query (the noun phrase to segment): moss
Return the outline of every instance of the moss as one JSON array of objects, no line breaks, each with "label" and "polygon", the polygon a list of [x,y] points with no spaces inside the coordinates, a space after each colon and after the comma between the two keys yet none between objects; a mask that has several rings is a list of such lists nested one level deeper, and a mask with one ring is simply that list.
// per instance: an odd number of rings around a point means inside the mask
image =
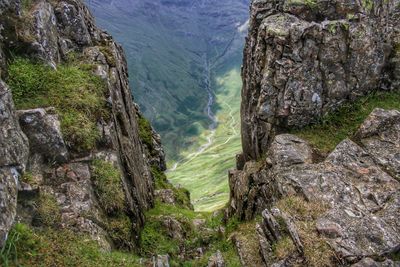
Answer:
[{"label": "moss", "polygon": [[57,226],[61,221],[61,213],[60,208],[54,196],[49,193],[43,192],[41,192],[35,204],[36,204],[36,212],[34,217],[34,221],[35,225],[46,226]]},{"label": "moss", "polygon": [[94,184],[96,194],[101,205],[105,211],[109,214],[117,214],[123,211],[125,207],[125,194],[123,190],[121,179],[121,173],[112,163],[101,160],[94,160],[91,165],[92,169],[92,176]]},{"label": "moss", "polygon": [[100,134],[96,126],[96,122],[102,118],[107,119],[110,115],[110,111],[106,108],[105,88],[105,84],[100,78],[93,75],[89,66],[83,65],[76,66],[68,65],[62,65],[56,70],[40,63],[21,58],[17,58],[9,65],[9,76],[7,82],[11,87],[15,104],[18,109],[28,109],[42,107],[55,107],[60,117],[61,127],[65,140],[74,151],[80,152],[90,150],[94,148],[98,139],[100,138]]},{"label": "moss", "polygon": [[153,135],[153,131],[150,123],[147,119],[140,115],[138,118],[139,134],[140,138],[142,141],[147,147],[151,155],[154,155],[155,153],[152,136]]},{"label": "moss", "polygon": [[56,229],[47,228],[41,229],[31,228],[23,224],[16,224],[10,232],[9,237],[6,244],[0,252],[0,265],[5,267],[10,266],[81,266],[85,267],[96,266],[139,266],[139,259],[132,254],[117,252],[103,252],[95,241],[91,240],[87,235],[81,233],[77,235],[75,232],[63,229]]},{"label": "moss", "polygon": [[122,213],[115,216],[108,218],[107,228],[107,232],[108,232],[116,248],[130,251],[134,249],[135,245],[133,239],[132,224],[128,216]]},{"label": "moss", "polygon": [[374,108],[395,109],[400,109],[400,91],[392,91],[388,92],[384,91],[377,91],[343,106],[336,111],[322,118],[319,123],[299,130],[292,130],[291,133],[298,135],[298,136],[307,140],[313,145],[325,153],[332,151],[341,141],[347,138],[352,137],[358,128],[367,117],[373,110]]}]

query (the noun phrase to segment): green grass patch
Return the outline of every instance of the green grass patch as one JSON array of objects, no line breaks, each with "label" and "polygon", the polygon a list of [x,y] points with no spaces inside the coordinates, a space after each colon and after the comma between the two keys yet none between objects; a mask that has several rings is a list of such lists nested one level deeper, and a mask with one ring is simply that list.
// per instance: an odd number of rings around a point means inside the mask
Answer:
[{"label": "green grass patch", "polygon": [[34,62],[27,59],[17,58],[9,65],[9,76],[7,82],[11,87],[15,104],[17,109],[29,109],[43,107],[55,107],[60,118],[63,135],[70,148],[78,152],[90,150],[94,148],[98,139],[100,138],[100,133],[96,127],[96,123],[101,117],[105,118],[109,117],[110,112],[106,107],[106,97],[105,99],[106,88],[105,83],[98,77],[93,74],[91,65],[79,65],[75,66],[66,64],[58,66],[57,70],[38,62]]},{"label": "green grass patch", "polygon": [[96,194],[101,205],[105,211],[109,214],[116,214],[123,211],[125,208],[125,194],[123,190],[121,178],[121,173],[112,163],[101,160],[94,160],[91,165],[92,169],[92,177],[94,184]]},{"label": "green grass patch", "polygon": [[56,226],[61,223],[61,212],[59,206],[55,197],[49,193],[44,192],[40,192],[39,196],[35,203],[36,207],[36,210],[34,218],[34,224],[39,226]]},{"label": "green grass patch", "polygon": [[159,254],[160,255],[168,254],[172,256],[178,254],[179,250],[179,242],[168,237],[159,220],[151,220],[146,223],[141,233],[140,238],[140,242],[141,254],[149,256],[155,255]]},{"label": "green grass patch", "polygon": [[346,104],[335,112],[323,117],[320,123],[301,129],[290,132],[309,141],[313,145],[323,152],[327,153],[331,151],[343,140],[354,135],[355,132],[367,117],[375,108],[392,109],[400,109],[400,91],[384,92],[386,91],[377,91],[349,104]]},{"label": "green grass patch", "polygon": [[193,209],[190,199],[190,193],[187,189],[183,188],[179,188],[175,187],[168,181],[167,177],[164,172],[163,172],[156,166],[152,166],[151,171],[155,180],[155,184],[156,190],[163,189],[171,189],[174,193],[174,194],[177,204],[184,208]]},{"label": "green grass patch", "polygon": [[139,115],[138,122],[139,130],[139,134],[140,138],[142,141],[147,147],[151,155],[155,155],[155,151],[152,138],[152,132],[153,134],[152,128],[150,123],[147,119],[142,116]]},{"label": "green grass patch", "polygon": [[6,245],[0,250],[0,265],[5,267],[12,266],[80,266],[86,267],[95,266],[140,266],[138,257],[130,253],[114,252],[102,252],[97,243],[84,234],[78,234],[72,231],[61,229],[54,230],[49,228],[41,229],[33,229],[24,224],[16,224],[10,232]]},{"label": "green grass patch", "polygon": [[135,244],[133,238],[132,223],[128,216],[123,213],[121,213],[108,218],[106,229],[116,248],[127,251],[131,251],[135,248]]}]

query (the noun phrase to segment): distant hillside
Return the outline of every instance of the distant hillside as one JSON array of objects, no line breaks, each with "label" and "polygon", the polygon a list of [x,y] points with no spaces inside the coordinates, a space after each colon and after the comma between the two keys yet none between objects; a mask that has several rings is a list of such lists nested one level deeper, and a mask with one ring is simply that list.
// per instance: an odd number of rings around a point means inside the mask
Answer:
[{"label": "distant hillside", "polygon": [[128,59],[130,79],[135,91],[135,97],[145,115],[162,135],[169,159],[176,158],[180,149],[189,145],[191,141],[190,137],[198,135],[201,131],[208,128],[210,121],[206,114],[205,109],[209,100],[206,89],[207,63],[211,68],[211,77],[216,72],[231,66],[240,66],[241,62],[243,36],[248,15],[248,0],[235,1],[231,0],[216,1],[206,0],[200,1],[178,0],[120,0],[116,1],[104,0],[86,0],[96,18],[99,25],[109,31],[124,46]]}]

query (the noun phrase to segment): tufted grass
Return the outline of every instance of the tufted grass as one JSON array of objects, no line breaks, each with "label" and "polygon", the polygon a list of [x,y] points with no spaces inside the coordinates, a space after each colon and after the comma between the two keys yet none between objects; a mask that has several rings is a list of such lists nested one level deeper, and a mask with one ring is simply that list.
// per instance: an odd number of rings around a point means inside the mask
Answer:
[{"label": "tufted grass", "polygon": [[49,193],[45,192],[40,192],[39,196],[36,202],[36,210],[33,223],[36,225],[45,226],[50,227],[59,225],[61,222],[61,212],[59,206],[55,197]]},{"label": "tufted grass", "polygon": [[6,244],[0,251],[0,266],[8,267],[9,266],[80,266],[84,267],[97,266],[139,266],[139,258],[131,253],[115,252],[105,252],[101,250],[97,243],[84,234],[77,234],[72,231],[64,229],[59,229],[43,228],[41,229],[31,228],[25,224],[17,223],[10,232]]},{"label": "tufted grass", "polygon": [[[326,266],[335,266],[335,256],[333,251],[324,238],[317,232],[316,223],[317,218],[327,211],[329,207],[326,203],[317,202],[313,201],[309,202],[298,196],[289,196],[278,201],[276,205],[279,209],[285,212],[295,219],[295,224],[299,234],[301,241],[304,246],[304,257],[307,263],[307,266],[313,267]],[[280,255],[285,257],[284,248],[288,249],[292,245],[286,244],[278,244],[275,247],[275,255],[278,259]]]},{"label": "tufted grass", "polygon": [[321,119],[320,123],[301,129],[290,132],[309,141],[313,145],[323,152],[328,153],[332,151],[342,140],[353,136],[358,128],[372,111],[376,108],[391,109],[396,109],[400,110],[400,91],[393,91],[389,92],[383,91],[376,91],[351,103],[347,104],[340,108],[335,112],[326,116]]},{"label": "tufted grass", "polygon": [[125,194],[122,185],[121,176],[121,172],[109,162],[102,160],[94,160],[91,165],[92,171],[92,177],[96,194],[99,201],[103,209],[110,215],[118,213],[124,211],[125,207]]},{"label": "tufted grass", "polygon": [[100,134],[96,127],[97,121],[102,117],[107,118],[109,115],[109,111],[106,107],[106,97],[105,99],[106,88],[105,83],[98,77],[92,74],[91,65],[61,65],[55,70],[48,66],[41,63],[21,58],[16,58],[9,66],[9,76],[7,82],[12,90],[14,101],[17,109],[29,109],[38,108],[55,107],[60,118],[62,131],[65,139],[70,148],[77,152],[92,150],[95,146]]}]

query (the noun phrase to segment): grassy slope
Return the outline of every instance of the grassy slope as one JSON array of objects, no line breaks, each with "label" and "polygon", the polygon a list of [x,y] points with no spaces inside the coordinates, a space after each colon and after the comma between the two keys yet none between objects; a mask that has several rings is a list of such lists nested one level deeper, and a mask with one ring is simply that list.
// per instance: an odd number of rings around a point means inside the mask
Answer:
[{"label": "grassy slope", "polygon": [[358,128],[374,108],[392,109],[396,109],[400,110],[400,91],[390,92],[377,91],[358,100],[344,106],[334,113],[328,115],[322,119],[320,123],[300,130],[294,130],[291,132],[309,141],[313,145],[325,153],[332,151],[341,141],[353,135]]},{"label": "grassy slope", "polygon": [[[235,164],[235,154],[241,151],[240,130],[240,93],[241,81],[238,69],[234,69],[216,78],[217,86],[217,92],[216,99],[217,103],[220,108],[217,112],[219,124],[213,139],[213,144],[199,155],[193,155],[199,147],[198,145],[192,147],[187,151],[181,154],[186,160],[179,164],[176,170],[168,173],[168,178],[175,184],[181,184],[191,192],[191,197],[196,210],[203,211],[211,211],[220,208],[227,202],[229,195],[229,190],[227,178],[227,170],[233,168]],[[210,132],[203,132],[200,144],[205,142],[205,136]]]}]

